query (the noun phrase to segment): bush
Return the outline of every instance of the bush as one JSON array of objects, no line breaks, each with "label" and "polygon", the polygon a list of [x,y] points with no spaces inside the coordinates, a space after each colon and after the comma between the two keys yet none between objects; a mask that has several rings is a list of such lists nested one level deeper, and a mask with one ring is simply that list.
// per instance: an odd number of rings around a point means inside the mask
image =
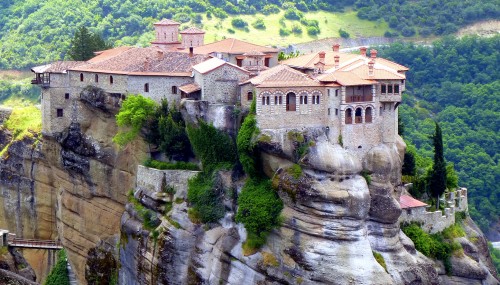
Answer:
[{"label": "bush", "polygon": [[341,28],[338,30],[340,37],[345,38],[345,39],[350,38],[350,34],[346,31]]},{"label": "bush", "polygon": [[303,13],[297,10],[292,8],[289,8],[285,11],[284,16],[285,18],[291,20],[300,20],[302,17],[303,19]]},{"label": "bush", "polygon": [[225,11],[220,8],[214,8],[212,11],[213,15],[218,18],[223,19],[227,18],[228,16],[228,15]]},{"label": "bush", "polygon": [[263,245],[267,236],[271,230],[279,225],[279,215],[283,207],[283,203],[273,189],[269,180],[249,179],[245,184],[238,199],[238,210],[235,221],[243,223],[248,233],[247,246],[253,248],[257,248]]},{"label": "bush", "polygon": [[379,264],[383,267],[386,272],[387,272],[387,267],[385,261],[385,260],[381,254],[377,252],[373,251],[372,252],[374,257]]},{"label": "bush", "polygon": [[202,162],[203,169],[206,173],[210,173],[219,168],[231,168],[237,162],[237,154],[235,145],[231,137],[222,131],[217,129],[212,125],[210,125],[200,120],[198,128],[192,125],[187,125],[187,133],[195,154]]},{"label": "bush", "polygon": [[296,34],[297,35],[298,35],[302,34],[303,30],[302,29],[299,25],[295,24],[292,27],[292,33]]},{"label": "bush", "polygon": [[[244,171],[251,177],[255,177],[259,175],[259,171],[257,157],[259,156],[255,153],[254,146],[252,140],[253,136],[259,131],[256,124],[255,113],[251,112],[245,119],[238,133],[237,140],[237,146],[240,163],[241,163]],[[255,107],[255,97],[251,105]]]},{"label": "bush", "polygon": [[235,30],[234,30],[230,28],[228,28],[227,31],[231,34],[235,34]]},{"label": "bush", "polygon": [[58,254],[58,260],[50,272],[45,281],[44,285],[69,285],[70,283],[67,266],[67,256],[65,250],[61,250]]},{"label": "bush", "polygon": [[320,32],[319,28],[313,26],[309,26],[308,25],[307,30],[308,35],[313,36],[315,36],[319,34]]},{"label": "bush", "polygon": [[248,23],[242,19],[240,18],[233,18],[231,21],[232,26],[236,28],[243,29],[247,27],[248,25]]},{"label": "bush", "polygon": [[279,31],[279,35],[283,37],[289,36],[291,33],[291,31],[285,28],[280,28]]},{"label": "bush", "polygon": [[193,204],[191,215],[192,216],[204,223],[216,222],[224,216],[224,206],[222,202],[222,190],[217,187],[214,187],[214,174],[210,173],[199,173],[198,175],[188,180],[188,201]]},{"label": "bush", "polygon": [[276,14],[280,12],[280,10],[278,6],[274,4],[268,4],[263,7],[261,11],[264,15]]},{"label": "bush", "polygon": [[200,170],[197,164],[192,163],[188,162],[167,162],[159,161],[151,159],[149,159],[145,161],[144,166],[161,170],[189,170],[196,171]]},{"label": "bush", "polygon": [[258,17],[256,21],[252,23],[252,25],[255,29],[264,30],[266,29],[266,27],[263,19]]},{"label": "bush", "polygon": [[[143,126],[153,117],[155,108],[155,102],[151,99],[138,95],[133,96],[129,96],[124,100],[119,112],[116,116],[117,125],[122,128],[113,138],[114,142],[121,146],[124,146],[136,138]],[[127,127],[129,130],[124,131],[122,127]]]}]

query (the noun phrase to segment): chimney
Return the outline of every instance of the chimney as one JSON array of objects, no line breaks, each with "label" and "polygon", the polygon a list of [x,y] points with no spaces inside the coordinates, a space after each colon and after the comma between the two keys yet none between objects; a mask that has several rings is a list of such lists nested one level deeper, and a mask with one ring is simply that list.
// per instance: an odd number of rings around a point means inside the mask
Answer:
[{"label": "chimney", "polygon": [[159,51],[158,49],[157,54],[158,59],[162,60],[164,57],[164,52],[160,50]]},{"label": "chimney", "polygon": [[360,47],[360,52],[361,56],[366,56],[367,48],[368,47]]},{"label": "chimney", "polygon": [[369,70],[369,74],[367,75],[372,76],[374,75],[374,66],[375,62],[374,59],[371,59],[368,64]]},{"label": "chimney", "polygon": [[190,46],[189,49],[189,56],[192,57],[193,56],[193,52],[194,50],[193,46]]},{"label": "chimney", "polygon": [[373,49],[371,51],[370,49],[370,54],[372,59],[375,59],[377,56],[377,50]]},{"label": "chimney", "polygon": [[334,44],[332,47],[333,47],[333,51],[335,52],[339,52],[340,48],[340,44],[336,43],[338,44]]},{"label": "chimney", "polygon": [[322,51],[318,53],[319,57],[319,61],[322,63],[325,63],[325,54],[327,54],[323,51]]},{"label": "chimney", "polygon": [[149,57],[146,57],[146,59],[144,63],[144,71],[147,71],[151,69],[151,62]]},{"label": "chimney", "polygon": [[336,69],[340,68],[339,67],[340,56],[336,55],[335,57],[334,55],[334,68]]}]

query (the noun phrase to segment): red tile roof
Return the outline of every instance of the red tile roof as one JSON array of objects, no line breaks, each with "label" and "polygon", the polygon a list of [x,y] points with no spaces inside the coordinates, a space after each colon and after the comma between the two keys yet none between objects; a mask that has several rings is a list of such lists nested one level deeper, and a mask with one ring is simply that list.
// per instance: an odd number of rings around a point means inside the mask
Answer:
[{"label": "red tile roof", "polygon": [[155,47],[149,47],[147,48],[134,48],[114,49],[109,51],[105,51],[96,57],[88,61],[87,64],[78,66],[70,70],[80,71],[106,73],[136,75],[146,75],[191,76],[193,66],[207,59],[205,55],[191,55],[181,52],[167,52]]},{"label": "red tile roof", "polygon": [[201,88],[198,84],[194,83],[188,83],[190,84],[186,84],[179,87],[179,89],[183,92],[187,93],[187,94],[202,90],[201,89]]},{"label": "red tile roof", "polygon": [[[283,64],[302,69],[313,69],[316,67],[314,66],[319,60],[319,53],[314,53],[303,55],[293,58],[288,59],[281,62]],[[325,69],[329,69],[334,67],[335,63],[335,56],[339,56],[339,65],[342,66],[361,56],[355,54],[327,51],[325,54]]]},{"label": "red tile roof", "polygon": [[211,58],[194,66],[192,68],[202,74],[205,74],[220,67],[224,65],[229,65],[238,69],[242,71],[243,72],[247,73],[249,72],[245,70],[238,66],[220,59],[216,58]]},{"label": "red tile roof", "polygon": [[257,51],[265,53],[277,53],[278,49],[262,46],[254,44],[231,38],[226,39],[194,48],[194,53],[199,54],[209,54],[215,52],[225,53],[232,54],[243,54],[250,51]]},{"label": "red tile roof", "polygon": [[401,195],[400,198],[400,204],[402,209],[410,208],[425,207],[428,205],[429,204],[427,204],[415,199],[412,197],[408,195]]},{"label": "red tile roof", "polygon": [[180,32],[180,34],[205,34],[205,31],[202,30],[195,27],[192,27],[188,28]]},{"label": "red tile roof", "polygon": [[285,65],[279,65],[274,67],[267,70],[263,71],[257,76],[252,78],[244,83],[251,83],[259,87],[278,87],[301,86],[321,86],[321,83],[314,79],[308,75],[289,67]]},{"label": "red tile roof", "polygon": [[45,65],[41,66],[33,67],[31,70],[36,73],[66,73],[67,70],[80,65],[86,64],[86,62],[82,61],[57,61],[50,64]]},{"label": "red tile roof", "polygon": [[177,22],[169,19],[164,19],[158,22],[154,23],[154,25],[159,25],[163,26],[174,25],[179,25],[181,24]]}]

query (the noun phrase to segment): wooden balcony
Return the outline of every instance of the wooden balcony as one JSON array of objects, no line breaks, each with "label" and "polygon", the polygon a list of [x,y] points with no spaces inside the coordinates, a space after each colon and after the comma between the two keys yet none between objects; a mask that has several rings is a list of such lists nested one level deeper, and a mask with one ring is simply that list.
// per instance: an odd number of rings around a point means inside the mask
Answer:
[{"label": "wooden balcony", "polygon": [[382,102],[401,102],[402,98],[401,94],[381,94],[379,98],[380,98],[379,101]]},{"label": "wooden balcony", "polygon": [[346,99],[346,103],[359,102],[369,102],[373,101],[373,96],[371,95],[363,95],[365,96],[359,95],[349,95],[345,97]]},{"label": "wooden balcony", "polygon": [[287,104],[286,107],[286,111],[296,111],[296,104]]}]

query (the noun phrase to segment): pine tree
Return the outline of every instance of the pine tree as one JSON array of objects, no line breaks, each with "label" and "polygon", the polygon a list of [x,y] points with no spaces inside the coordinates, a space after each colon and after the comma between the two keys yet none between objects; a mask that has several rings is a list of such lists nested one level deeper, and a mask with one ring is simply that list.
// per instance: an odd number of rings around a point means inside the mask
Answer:
[{"label": "pine tree", "polygon": [[435,122],[435,133],[432,138],[434,147],[434,162],[431,175],[429,181],[429,187],[432,195],[437,198],[437,207],[439,210],[439,197],[445,192],[446,188],[447,177],[446,168],[446,163],[444,157],[441,128],[437,122]]},{"label": "pine tree", "polygon": [[107,49],[110,47],[104,40],[100,35],[96,34],[90,32],[86,27],[82,26],[76,32],[71,42],[70,49],[68,52],[69,57],[73,60],[81,61],[85,61],[95,56],[93,52]]}]

